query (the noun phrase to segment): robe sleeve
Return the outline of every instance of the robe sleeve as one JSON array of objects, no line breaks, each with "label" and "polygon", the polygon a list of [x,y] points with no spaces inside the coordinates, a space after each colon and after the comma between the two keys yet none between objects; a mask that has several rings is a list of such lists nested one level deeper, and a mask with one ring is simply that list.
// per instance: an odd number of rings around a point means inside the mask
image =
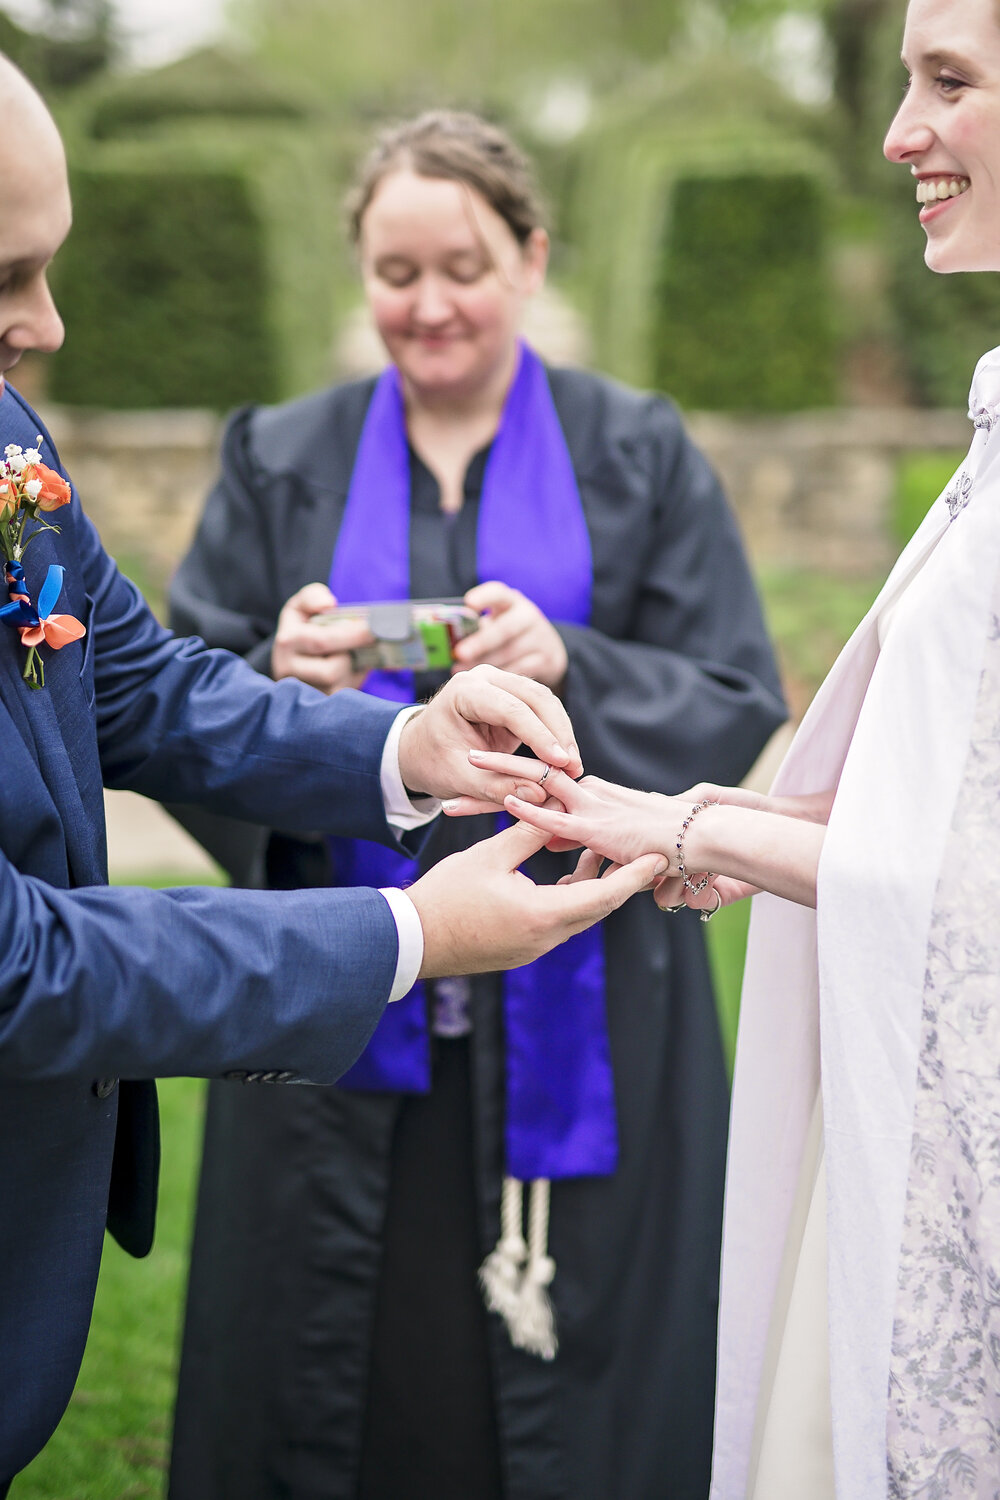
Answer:
[{"label": "robe sleeve", "polygon": [[[614,506],[595,500],[586,481],[580,482],[595,555],[595,611],[593,627],[558,625],[570,658],[564,694],[588,772],[651,790],[678,792],[702,779],[735,785],[746,773],[772,733],[787,717],[778,672],[737,526],[709,464],[684,431],[676,410],[661,398],[632,398],[636,402],[629,440],[618,443],[612,458],[626,471],[628,493],[646,490],[644,525],[626,541]],[[601,586],[602,570],[629,576],[618,589]],[[616,563],[611,553],[620,548],[632,553]]]},{"label": "robe sleeve", "polygon": [[[258,671],[269,676],[275,624],[285,600],[279,583],[277,517],[281,512],[273,478],[264,472],[254,458],[251,437],[255,408],[243,408],[230,419],[223,438],[220,476],[208,497],[196,535],[170,586],[170,626],[180,634],[198,635],[214,646],[224,647],[245,658]],[[250,545],[240,546],[239,538],[251,538]]]}]

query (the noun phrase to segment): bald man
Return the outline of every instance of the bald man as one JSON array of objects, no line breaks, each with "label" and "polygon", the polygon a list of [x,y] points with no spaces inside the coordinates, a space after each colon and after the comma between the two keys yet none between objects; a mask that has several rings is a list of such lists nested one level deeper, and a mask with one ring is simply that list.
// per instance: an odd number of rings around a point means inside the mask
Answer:
[{"label": "bald man", "polygon": [[[467,808],[500,802],[516,783],[473,770],[469,751],[526,744],[546,763],[581,771],[570,724],[558,699],[533,682],[486,667],[457,677],[425,709],[403,710],[351,691],[329,698],[296,682],[269,683],[238,659],[166,633],[105,553],[75,494],[56,518],[62,531],[42,533],[25,556],[25,582],[10,588],[35,600],[51,564],[66,569],[58,608],[85,623],[87,635],[56,652],[43,645],[46,687],[32,692],[21,677],[26,654],[16,629],[0,630],[0,1492],[46,1441],[69,1399],[82,1357],[106,1224],[130,1252],[144,1255],[152,1243],[159,1144],[153,1078],[184,1073],[274,1085],[334,1081],[360,1054],[385,1008],[418,978],[517,967],[605,915],[654,878],[655,858],[600,880],[537,890],[516,868],[542,841],[521,825],[441,864],[404,892],[355,889],[262,893],[200,888],[162,892],[107,886],[102,784],[196,805],[296,832],[321,829],[415,851],[442,797],[461,798]],[[62,143],[43,101],[8,61],[0,61],[0,446],[34,447],[41,434],[43,461],[59,464],[42,422],[4,378],[25,349],[57,350],[64,331],[46,282],[47,265],[70,229],[71,209]]]}]

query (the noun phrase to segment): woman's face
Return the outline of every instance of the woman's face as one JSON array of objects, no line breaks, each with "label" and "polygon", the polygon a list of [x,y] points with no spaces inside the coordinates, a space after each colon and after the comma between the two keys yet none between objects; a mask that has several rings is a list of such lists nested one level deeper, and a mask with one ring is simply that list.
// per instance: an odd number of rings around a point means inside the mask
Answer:
[{"label": "woman's face", "polygon": [[524,299],[538,289],[544,277],[548,245],[544,231],[536,230],[522,248],[507,224],[477,191],[452,180],[424,177],[404,169],[382,178],[363,216],[359,250],[364,287],[379,332],[392,359],[418,397],[473,397],[511,369]]},{"label": "woman's face", "polygon": [[937,272],[1000,270],[1000,16],[996,0],[909,0],[901,57],[911,78],[903,101],[883,146],[888,160],[909,166],[914,178],[920,219],[927,237],[925,263]]}]

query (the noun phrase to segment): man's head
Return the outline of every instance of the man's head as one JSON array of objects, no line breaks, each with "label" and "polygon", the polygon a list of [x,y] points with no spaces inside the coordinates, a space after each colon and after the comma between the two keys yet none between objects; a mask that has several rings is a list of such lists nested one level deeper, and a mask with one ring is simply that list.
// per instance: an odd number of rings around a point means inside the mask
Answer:
[{"label": "man's head", "polygon": [[46,272],[50,261],[67,235],[72,219],[64,151],[58,130],[42,99],[20,71],[0,53],[0,394],[4,375],[28,348],[51,352],[61,346],[64,330],[47,285]]}]

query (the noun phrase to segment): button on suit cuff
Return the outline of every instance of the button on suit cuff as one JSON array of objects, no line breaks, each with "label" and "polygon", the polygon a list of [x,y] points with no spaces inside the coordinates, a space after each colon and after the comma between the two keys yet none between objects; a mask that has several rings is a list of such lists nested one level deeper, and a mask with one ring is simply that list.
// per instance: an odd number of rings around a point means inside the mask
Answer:
[{"label": "button on suit cuff", "polygon": [[422,927],[418,913],[410,898],[399,888],[383,888],[380,892],[388,903],[396,925],[398,937],[398,953],[395,975],[388,999],[389,1004],[400,999],[411,990],[417,979],[423,959],[424,943]]},{"label": "button on suit cuff", "polygon": [[437,798],[421,796],[412,797],[406,792],[399,766],[399,748],[402,731],[409,719],[421,710],[420,705],[412,705],[403,709],[393,721],[385,742],[381,761],[380,780],[387,821],[393,829],[400,833],[408,832],[429,822],[440,812],[441,804]]}]

